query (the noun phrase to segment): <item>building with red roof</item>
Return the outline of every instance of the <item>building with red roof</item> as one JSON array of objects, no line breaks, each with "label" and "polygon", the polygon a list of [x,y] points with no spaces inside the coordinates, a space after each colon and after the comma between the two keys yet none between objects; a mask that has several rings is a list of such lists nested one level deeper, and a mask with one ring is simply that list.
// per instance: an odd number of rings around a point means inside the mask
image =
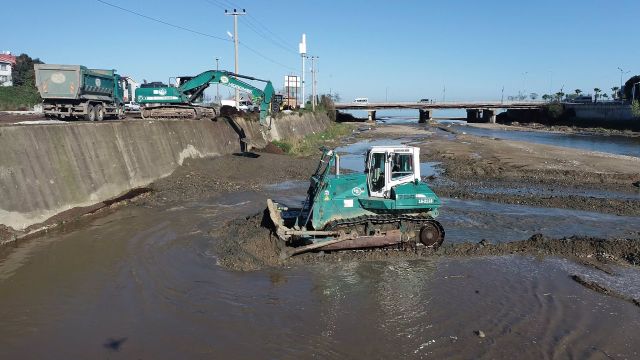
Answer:
[{"label": "building with red roof", "polygon": [[2,52],[0,55],[0,86],[13,86],[12,77],[12,70],[16,63],[16,57],[9,52]]}]

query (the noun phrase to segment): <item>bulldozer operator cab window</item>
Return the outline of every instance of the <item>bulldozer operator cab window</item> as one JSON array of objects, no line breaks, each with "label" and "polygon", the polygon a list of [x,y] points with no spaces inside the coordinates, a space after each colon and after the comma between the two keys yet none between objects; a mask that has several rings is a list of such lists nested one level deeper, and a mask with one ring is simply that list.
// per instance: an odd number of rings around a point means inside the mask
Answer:
[{"label": "bulldozer operator cab window", "polygon": [[411,176],[413,173],[413,154],[393,154],[391,168],[392,168],[391,179],[396,180],[402,178],[406,176]]},{"label": "bulldozer operator cab window", "polygon": [[369,172],[371,191],[374,192],[378,192],[382,191],[385,185],[385,161],[386,153],[373,153],[371,159],[370,174]]}]

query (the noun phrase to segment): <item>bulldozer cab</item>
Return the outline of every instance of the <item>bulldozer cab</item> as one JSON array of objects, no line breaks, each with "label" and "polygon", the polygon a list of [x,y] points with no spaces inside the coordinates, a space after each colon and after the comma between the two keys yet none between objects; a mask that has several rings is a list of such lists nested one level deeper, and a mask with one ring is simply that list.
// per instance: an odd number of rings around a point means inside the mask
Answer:
[{"label": "bulldozer cab", "polygon": [[374,146],[367,152],[365,171],[367,175],[367,184],[369,188],[369,195],[372,197],[379,197],[388,198],[392,188],[398,185],[413,182],[420,179],[419,148],[415,147],[401,146],[396,147]]}]

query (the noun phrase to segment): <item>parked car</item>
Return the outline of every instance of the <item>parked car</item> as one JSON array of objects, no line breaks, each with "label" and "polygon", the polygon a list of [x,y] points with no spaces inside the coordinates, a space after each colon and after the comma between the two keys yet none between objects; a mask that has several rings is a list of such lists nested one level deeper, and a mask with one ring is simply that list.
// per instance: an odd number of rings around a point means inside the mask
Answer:
[{"label": "parked car", "polygon": [[[238,110],[247,111],[254,111],[254,107],[251,101],[247,100],[240,100],[239,105],[237,108]],[[221,105],[224,106],[230,106],[235,107],[236,103],[235,100],[221,100]]]},{"label": "parked car", "polygon": [[136,112],[140,111],[140,105],[132,101],[125,103],[125,111],[130,112]]}]

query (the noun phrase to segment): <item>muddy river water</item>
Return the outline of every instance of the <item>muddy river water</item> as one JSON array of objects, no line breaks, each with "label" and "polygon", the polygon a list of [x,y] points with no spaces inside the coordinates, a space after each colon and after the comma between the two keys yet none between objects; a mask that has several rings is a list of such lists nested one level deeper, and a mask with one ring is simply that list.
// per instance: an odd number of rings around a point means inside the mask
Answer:
[{"label": "muddy river water", "polygon": [[[267,186],[263,191],[237,192],[169,206],[126,206],[72,228],[55,230],[44,236],[0,249],[0,358],[272,358],[281,359],[318,358],[340,359],[351,358],[640,358],[640,309],[631,303],[589,290],[571,279],[574,274],[598,282],[630,297],[640,298],[640,272],[630,267],[614,267],[613,275],[563,259],[515,256],[355,262],[350,261],[243,272],[226,270],[216,263],[216,228],[226,221],[262,211],[267,196],[289,204],[302,200],[307,183],[294,181]],[[640,228],[640,219],[579,211],[446,199],[441,220],[447,231],[447,242],[477,241],[487,238],[497,241],[523,240],[537,232],[555,236],[578,234],[597,236],[628,236]]]}]

